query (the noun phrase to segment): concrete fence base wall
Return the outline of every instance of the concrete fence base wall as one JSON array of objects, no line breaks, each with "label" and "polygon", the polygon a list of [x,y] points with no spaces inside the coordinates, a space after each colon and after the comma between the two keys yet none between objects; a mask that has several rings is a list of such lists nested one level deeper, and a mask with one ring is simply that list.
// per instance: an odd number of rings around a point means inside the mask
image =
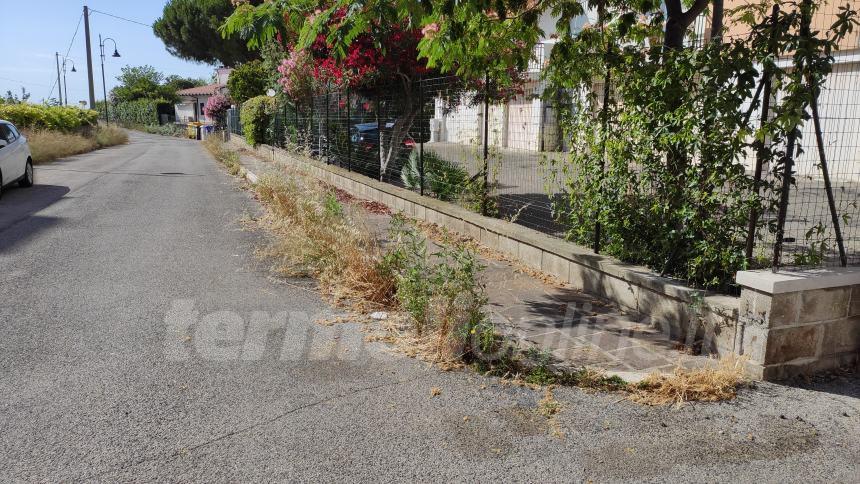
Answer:
[{"label": "concrete fence base wall", "polygon": [[[383,203],[393,210],[417,219],[437,224],[464,235],[470,236],[484,245],[517,258],[529,266],[568,282],[573,288],[611,300],[623,308],[636,313],[676,341],[689,344],[701,343],[703,352],[717,356],[743,352],[744,347],[751,356],[749,366],[750,374],[756,378],[769,378],[785,376],[779,371],[766,372],[768,359],[755,359],[765,349],[756,347],[762,340],[750,338],[737,323],[743,298],[704,293],[667,278],[661,277],[644,267],[623,264],[610,257],[599,255],[579,246],[509,222],[480,215],[453,204],[437,200],[287,151],[264,145],[249,149],[243,138],[233,135],[230,141],[237,147],[254,150],[259,156],[296,167],[327,183],[362,198]],[[833,359],[834,364],[846,359]]]},{"label": "concrete fence base wall", "polygon": [[739,326],[742,334],[740,350],[762,369],[762,379],[775,380],[845,366],[856,365],[860,349],[860,268],[819,270],[790,273],[773,273],[769,271],[745,271],[738,274],[738,282],[742,287]]}]

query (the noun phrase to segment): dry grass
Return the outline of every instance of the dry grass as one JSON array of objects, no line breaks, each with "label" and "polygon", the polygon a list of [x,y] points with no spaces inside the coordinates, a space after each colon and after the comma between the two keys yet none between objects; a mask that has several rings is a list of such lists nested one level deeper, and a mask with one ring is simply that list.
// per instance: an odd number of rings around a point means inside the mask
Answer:
[{"label": "dry grass", "polygon": [[227,148],[226,145],[215,137],[209,137],[202,142],[203,146],[221,163],[225,166],[229,174],[235,176],[239,174],[241,170],[241,166],[239,162],[239,154]]},{"label": "dry grass", "polygon": [[86,153],[101,148],[125,143],[129,140],[127,134],[119,128],[113,127],[100,127],[95,129],[87,136],[76,133],[68,133],[57,131],[44,130],[28,131],[26,135],[31,151],[34,164],[46,163],[70,156]]},{"label": "dry grass", "polygon": [[276,236],[274,241],[260,253],[274,260],[276,270],[287,275],[303,275],[317,278],[323,291],[335,301],[348,304],[359,311],[393,306],[395,285],[393,277],[382,265],[382,249],[364,224],[359,209],[352,205],[339,203],[335,194],[309,177],[299,173],[264,175],[253,188],[268,211],[261,223]]},{"label": "dry grass", "polygon": [[544,396],[538,403],[537,411],[541,415],[548,419],[552,418],[562,410],[562,405],[554,398],[553,387],[550,386],[545,388]]},{"label": "dry grass", "polygon": [[446,240],[471,249],[486,259],[506,263],[510,265],[517,271],[532,277],[548,285],[563,288],[569,287],[568,283],[548,273],[532,268],[520,260],[498,250],[492,249],[481,244],[472,237],[448,231],[445,227],[430,222],[414,219],[414,223],[426,237],[437,242]]},{"label": "dry grass", "polygon": [[729,400],[736,397],[738,388],[748,382],[744,371],[746,358],[734,356],[727,356],[715,361],[713,365],[693,370],[677,367],[671,375],[655,373],[631,388],[631,400],[644,404],[658,406],[675,404],[680,405],[692,401],[700,401],[711,402]]},{"label": "dry grass", "polygon": [[[275,271],[288,276],[309,276],[318,279],[322,292],[336,303],[347,306],[358,314],[395,305],[395,279],[382,262],[382,250],[376,239],[364,225],[362,208],[355,204],[342,202],[336,191],[303,172],[293,171],[265,174],[251,187],[266,210],[265,215],[256,223],[274,236],[270,244],[258,250],[258,255],[273,261]],[[205,148],[235,176],[241,172],[238,153],[228,148],[222,141],[213,137],[203,141]]]},{"label": "dry grass", "polygon": [[[307,174],[295,170],[265,175],[252,187],[267,212],[257,223],[274,235],[273,242],[259,253],[274,261],[274,269],[286,275],[316,277],[324,293],[361,315],[373,310],[397,307],[397,277],[385,267],[382,246],[363,222],[366,210],[383,210],[378,207],[363,208],[353,197],[323,184]],[[541,365],[530,369],[515,359],[503,359],[503,363],[481,368],[482,373],[499,376],[504,383],[545,389],[544,397],[538,404],[537,412],[554,425],[554,418],[563,407],[553,397],[552,385],[564,385],[596,390],[625,392],[630,400],[647,405],[667,405],[695,401],[720,401],[734,398],[739,387],[746,383],[743,358],[727,357],[709,367],[693,370],[678,368],[670,375],[654,374],[638,384],[631,385],[616,377],[608,377],[601,372],[589,369],[556,374]],[[454,322],[467,319],[459,312],[470,304],[440,305],[432,298],[427,310],[435,324],[424,331],[416,331],[411,316],[403,312],[392,312],[386,319],[367,326],[365,340],[389,343],[399,352],[434,364],[443,370],[464,368],[463,341],[452,337],[460,326]],[[433,224],[415,222],[423,234],[444,244],[465,247],[489,258],[513,263],[521,270],[550,284],[564,284],[546,275],[520,265],[503,254],[482,247],[472,239],[451,234]],[[203,144],[233,173],[239,173],[238,154],[228,149],[222,142],[212,138]],[[355,316],[341,317],[319,322],[333,324],[357,320]]]},{"label": "dry grass", "polygon": [[99,148],[113,146],[128,143],[128,135],[126,131],[118,127],[108,125],[110,126],[101,126],[94,130],[94,138]]}]

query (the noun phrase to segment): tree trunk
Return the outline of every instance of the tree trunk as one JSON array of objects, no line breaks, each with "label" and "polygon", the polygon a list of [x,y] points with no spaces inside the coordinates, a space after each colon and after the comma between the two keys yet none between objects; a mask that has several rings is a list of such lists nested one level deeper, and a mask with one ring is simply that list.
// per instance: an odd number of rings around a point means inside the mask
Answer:
[{"label": "tree trunk", "polygon": [[681,0],[666,0],[665,4],[667,15],[664,36],[664,49],[669,50],[678,49],[683,47],[684,37],[687,29],[705,9],[712,0],[695,0],[688,10],[684,12]]},{"label": "tree trunk", "polygon": [[390,135],[386,138],[384,129],[386,121],[384,116],[380,118],[377,128],[379,133],[379,144],[380,180],[383,180],[390,164],[394,160],[399,156],[402,143],[408,134],[414,122],[420,111],[420,106],[414,101],[413,84],[411,81],[404,81],[401,95],[403,102],[399,110],[400,115],[396,118],[390,131]]},{"label": "tree trunk", "polygon": [[713,7],[712,16],[710,40],[717,43],[722,43],[723,31],[724,4],[724,0],[712,0]]},{"label": "tree trunk", "polygon": [[664,37],[664,49],[671,50],[679,49],[683,47],[684,36],[687,26],[683,25],[680,19],[671,17],[669,17],[666,22]]}]

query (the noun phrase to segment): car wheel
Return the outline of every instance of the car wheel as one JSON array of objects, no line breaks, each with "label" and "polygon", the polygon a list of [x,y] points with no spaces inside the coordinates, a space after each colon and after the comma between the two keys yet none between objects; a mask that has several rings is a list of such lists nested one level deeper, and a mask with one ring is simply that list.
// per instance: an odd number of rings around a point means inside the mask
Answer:
[{"label": "car wheel", "polygon": [[26,163],[25,173],[23,177],[19,182],[19,187],[29,187],[33,186],[34,182],[34,171],[32,161],[28,159]]}]

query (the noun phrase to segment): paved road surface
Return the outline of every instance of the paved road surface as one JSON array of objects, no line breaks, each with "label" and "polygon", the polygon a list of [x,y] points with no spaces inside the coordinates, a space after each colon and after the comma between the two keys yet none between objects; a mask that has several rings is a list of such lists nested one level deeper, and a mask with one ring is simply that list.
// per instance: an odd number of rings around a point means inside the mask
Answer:
[{"label": "paved road surface", "polygon": [[[362,342],[362,334],[352,324],[324,327],[310,321],[333,312],[301,281],[275,281],[251,254],[260,236],[242,229],[239,218],[257,212],[257,206],[194,142],[134,134],[130,144],[39,167],[36,188],[8,190],[0,207],[0,481],[154,480],[177,481],[296,480],[476,480],[557,481],[672,480],[857,481],[860,450],[860,385],[854,376],[808,389],[762,384],[731,404],[690,406],[679,410],[644,408],[609,395],[562,388],[555,393],[564,406],[555,428],[534,411],[543,394],[463,372],[444,373]],[[430,398],[435,386],[442,394]]]}]

